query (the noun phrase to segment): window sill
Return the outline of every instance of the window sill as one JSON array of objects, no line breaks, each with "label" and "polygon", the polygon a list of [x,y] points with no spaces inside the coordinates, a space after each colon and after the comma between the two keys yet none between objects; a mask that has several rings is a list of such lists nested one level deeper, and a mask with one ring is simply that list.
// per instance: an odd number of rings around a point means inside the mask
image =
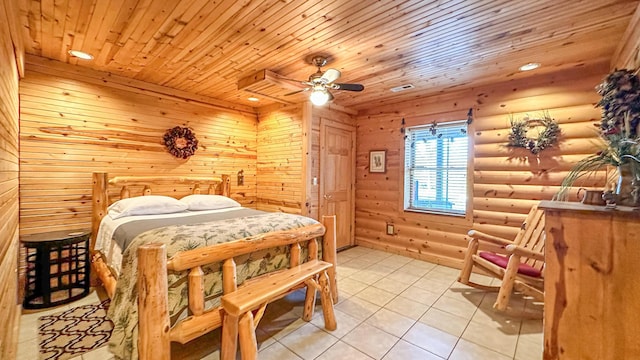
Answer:
[{"label": "window sill", "polygon": [[407,219],[415,221],[426,221],[455,226],[466,227],[471,227],[473,223],[472,216],[469,212],[466,214],[456,214],[448,213],[417,209],[410,209],[403,209],[403,213]]},{"label": "window sill", "polygon": [[465,218],[466,214],[453,213],[449,212],[442,211],[442,212],[435,210],[419,209],[411,208],[407,208],[403,210],[406,212],[420,213],[423,214],[436,215],[449,216],[461,218]]}]

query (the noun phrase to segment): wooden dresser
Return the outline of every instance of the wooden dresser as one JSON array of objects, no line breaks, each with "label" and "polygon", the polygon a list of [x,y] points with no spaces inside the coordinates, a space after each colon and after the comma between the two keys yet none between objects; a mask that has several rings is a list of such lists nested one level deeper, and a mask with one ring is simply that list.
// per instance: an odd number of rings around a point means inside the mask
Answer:
[{"label": "wooden dresser", "polygon": [[545,258],[544,360],[559,359],[582,359],[615,360],[640,358],[640,211],[622,207],[614,209],[577,203],[543,201],[539,207],[545,210],[546,232]]}]

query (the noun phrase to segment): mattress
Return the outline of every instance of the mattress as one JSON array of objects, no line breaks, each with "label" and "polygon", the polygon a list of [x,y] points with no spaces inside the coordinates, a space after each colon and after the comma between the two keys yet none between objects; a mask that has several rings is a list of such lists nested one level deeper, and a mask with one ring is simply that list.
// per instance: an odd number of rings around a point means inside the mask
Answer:
[{"label": "mattress", "polygon": [[163,226],[185,224],[192,224],[225,219],[250,215],[257,215],[264,212],[246,208],[225,208],[223,209],[196,211],[187,211],[175,213],[151,215],[142,215],[122,217],[115,219],[108,215],[104,216],[101,222],[96,238],[94,250],[98,251],[103,254],[107,264],[115,276],[119,277],[121,271],[122,257],[123,252],[135,237],[145,231]]}]

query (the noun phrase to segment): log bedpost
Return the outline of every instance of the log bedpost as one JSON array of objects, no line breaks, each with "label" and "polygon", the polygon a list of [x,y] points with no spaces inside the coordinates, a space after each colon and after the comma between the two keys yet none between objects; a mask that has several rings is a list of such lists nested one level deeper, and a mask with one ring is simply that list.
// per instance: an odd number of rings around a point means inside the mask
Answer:
[{"label": "log bedpost", "polygon": [[90,250],[93,251],[97,234],[101,220],[106,215],[108,206],[107,183],[107,173],[97,173],[97,172],[92,175],[93,180],[92,195],[92,207],[91,230]]},{"label": "log bedpost", "polygon": [[115,285],[116,281],[111,272],[103,261],[100,261],[101,255],[94,251],[97,235],[102,218],[107,215],[108,203],[108,194],[107,190],[108,182],[108,173],[94,172],[92,175],[92,204],[91,227],[90,244],[89,248],[91,256],[92,270],[90,273],[90,280],[91,286],[97,286],[101,280],[110,299],[113,298],[115,291]]},{"label": "log bedpost", "polygon": [[322,252],[323,260],[334,265],[327,270],[329,281],[329,285],[333,299],[335,305],[338,301],[338,291],[336,278],[337,274],[337,263],[336,234],[336,215],[331,215],[329,216],[325,215],[322,218],[322,222],[326,230],[323,240],[322,247]]},{"label": "log bedpost", "polygon": [[139,332],[138,339],[138,351],[140,360],[170,360],[170,320],[168,310],[168,299],[166,247],[162,244],[153,243],[145,245],[139,247],[137,252],[138,258],[138,275],[137,286],[139,290],[138,301],[139,322],[138,327]]}]

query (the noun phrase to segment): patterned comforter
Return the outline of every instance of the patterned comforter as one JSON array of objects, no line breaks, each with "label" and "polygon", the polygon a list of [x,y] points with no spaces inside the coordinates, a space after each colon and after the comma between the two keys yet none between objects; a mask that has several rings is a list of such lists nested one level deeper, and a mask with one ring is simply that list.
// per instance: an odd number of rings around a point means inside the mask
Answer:
[{"label": "patterned comforter", "polygon": [[[137,305],[138,291],[136,287],[137,277],[137,248],[143,244],[153,242],[166,244],[168,258],[178,252],[231,241],[268,232],[286,230],[316,224],[315,220],[301,216],[283,213],[264,213],[266,214],[195,224],[168,226],[144,232],[136,237],[124,252],[121,274],[109,310],[108,315],[115,325],[109,344],[109,350],[117,357],[123,359],[137,359],[138,353],[137,348],[138,320]],[[237,267],[237,280],[239,285],[249,278],[285,267],[289,264],[289,247],[281,247],[236,257]],[[173,323],[179,318],[186,316],[188,301],[187,292],[186,271],[177,273],[170,272],[168,276],[169,297],[169,312]],[[204,268],[205,273],[204,284],[207,308],[219,306],[219,297],[222,293],[222,279],[221,264],[213,264]]]}]

